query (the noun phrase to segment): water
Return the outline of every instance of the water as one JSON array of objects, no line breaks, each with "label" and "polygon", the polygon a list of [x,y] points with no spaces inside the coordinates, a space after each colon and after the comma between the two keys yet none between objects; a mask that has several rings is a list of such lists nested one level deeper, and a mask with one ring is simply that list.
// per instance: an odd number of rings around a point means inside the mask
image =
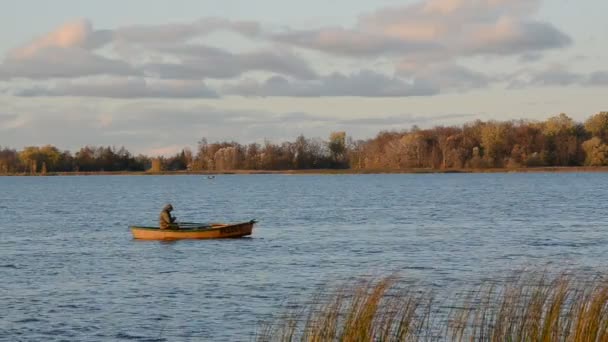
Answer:
[{"label": "water", "polygon": [[[608,197],[608,173],[587,174],[477,174],[296,176],[277,175],[221,176],[211,180],[198,176],[0,177],[0,340],[35,341],[251,341],[261,321],[278,312],[287,302],[305,300],[319,285],[367,275],[386,275],[394,272],[439,291],[496,278],[522,268],[602,270],[608,250],[606,219]],[[155,224],[160,210],[167,201],[175,205],[174,215],[185,221],[241,221],[259,219],[252,238],[168,243],[133,241],[128,224]]]}]

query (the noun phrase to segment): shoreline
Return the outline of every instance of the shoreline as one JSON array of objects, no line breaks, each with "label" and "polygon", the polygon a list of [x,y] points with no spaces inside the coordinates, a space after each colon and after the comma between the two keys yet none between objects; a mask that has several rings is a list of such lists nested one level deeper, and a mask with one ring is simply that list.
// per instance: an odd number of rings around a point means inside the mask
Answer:
[{"label": "shoreline", "polygon": [[204,171],[163,171],[159,172],[137,171],[115,171],[107,172],[103,171],[85,172],[49,172],[45,174],[16,173],[4,174],[0,174],[0,176],[72,176],[117,176],[121,175],[142,176],[201,175],[205,176],[220,175],[266,175],[270,174],[285,175],[352,175],[375,174],[452,174],[456,173],[469,174],[496,173],[599,173],[608,172],[608,166],[594,167],[545,167],[523,168],[499,168],[477,169],[427,169],[423,168],[401,169],[313,169],[291,170],[226,170]]}]

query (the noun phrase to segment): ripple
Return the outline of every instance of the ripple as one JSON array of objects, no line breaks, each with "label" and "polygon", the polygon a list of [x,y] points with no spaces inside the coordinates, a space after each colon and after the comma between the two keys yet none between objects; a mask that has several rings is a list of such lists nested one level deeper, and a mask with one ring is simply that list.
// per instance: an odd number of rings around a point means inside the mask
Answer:
[{"label": "ripple", "polygon": [[113,336],[117,339],[136,340],[147,340],[148,338],[144,336],[130,334],[128,333],[120,332]]},{"label": "ripple", "polygon": [[14,322],[17,323],[21,324],[25,323],[33,323],[40,322],[44,321],[38,318],[23,318],[25,319],[21,319]]},{"label": "ripple", "polygon": [[417,266],[406,266],[401,269],[408,270],[431,270],[435,269],[433,267]]},{"label": "ripple", "polygon": [[[593,271],[600,269],[608,251],[608,241],[603,234],[604,204],[608,198],[608,184],[603,174],[567,175],[483,175],[387,175],[282,177],[278,176],[229,176],[202,185],[199,178],[187,176],[171,177],[67,177],[0,180],[0,189],[11,201],[11,210],[3,210],[2,221],[15,223],[8,226],[0,222],[0,230],[7,239],[0,249],[0,297],[7,316],[18,321],[9,333],[19,340],[41,340],[108,341],[251,340],[259,319],[272,316],[289,303],[305,302],[324,284],[336,285],[366,275],[405,274],[404,284],[424,284],[439,295],[486,280],[500,280],[524,265],[544,265]],[[129,223],[155,224],[159,209],[166,200],[175,204],[177,217],[200,221],[239,221],[252,217],[261,217],[252,238],[239,240],[195,241],[141,243],[132,239],[127,227]],[[50,336],[47,331],[63,334]]]}]

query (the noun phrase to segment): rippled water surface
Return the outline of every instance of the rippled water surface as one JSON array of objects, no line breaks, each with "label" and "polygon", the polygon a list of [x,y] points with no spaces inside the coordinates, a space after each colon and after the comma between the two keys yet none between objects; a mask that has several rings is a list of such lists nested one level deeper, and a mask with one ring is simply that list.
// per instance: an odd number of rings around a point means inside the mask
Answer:
[{"label": "rippled water surface", "polygon": [[[526,267],[598,269],[604,266],[608,249],[607,215],[608,195],[608,174],[479,174],[295,176],[277,175],[217,176],[213,181],[201,176],[0,177],[0,339],[15,341],[108,341],[125,340],[148,341],[251,341],[260,322],[276,312],[287,302],[307,298],[321,284],[364,275],[385,275],[395,272],[441,291]],[[170,243],[134,241],[131,237],[128,224],[155,224],[160,210],[167,201],[173,203],[178,220],[202,222],[260,220],[251,238],[231,240],[185,241]]]}]

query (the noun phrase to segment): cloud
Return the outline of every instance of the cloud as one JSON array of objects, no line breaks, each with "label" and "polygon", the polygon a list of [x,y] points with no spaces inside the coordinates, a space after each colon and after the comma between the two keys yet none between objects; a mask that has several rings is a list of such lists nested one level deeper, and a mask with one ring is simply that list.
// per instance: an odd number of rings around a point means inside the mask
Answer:
[{"label": "cloud", "polygon": [[6,121],[15,119],[18,116],[15,114],[10,114],[0,113],[0,121]]},{"label": "cloud", "polygon": [[20,117],[16,114],[6,114],[0,113],[0,130],[13,130],[18,128],[21,127],[26,124],[26,121],[22,118]]},{"label": "cloud", "polygon": [[148,73],[155,74],[162,78],[192,79],[213,78],[221,79],[238,77],[244,73],[252,71],[266,71],[291,76],[302,79],[311,79],[317,77],[316,72],[302,59],[293,53],[277,51],[260,51],[236,54],[218,48],[214,48],[202,45],[182,45],[164,47],[158,50],[181,58],[181,63],[151,63],[141,67]]},{"label": "cloud", "polygon": [[544,56],[540,53],[536,53],[532,52],[533,53],[526,53],[521,55],[519,59],[520,62],[525,63],[535,62],[540,61],[543,57]]},{"label": "cloud", "polygon": [[291,113],[280,114],[270,118],[269,123],[285,123],[287,124],[292,123],[315,122],[330,122],[335,120],[330,117],[315,115],[303,112],[295,112]]},{"label": "cloud", "polygon": [[304,47],[334,54],[359,57],[364,56],[370,56],[404,54],[429,50],[439,50],[440,46],[432,42],[421,42],[393,37],[382,34],[339,28],[323,28],[316,30],[293,30],[272,35],[272,39],[286,44]]},{"label": "cloud", "polygon": [[171,144],[173,145],[157,147],[148,149],[144,151],[144,155],[155,157],[160,156],[169,156],[174,155],[181,152],[184,148],[184,147],[185,146],[181,145]]},{"label": "cloud", "polygon": [[144,79],[139,78],[135,79],[107,79],[83,82],[63,82],[51,87],[35,87],[22,90],[14,95],[26,97],[43,96],[70,96],[93,97],[126,98],[214,98],[219,97],[217,93],[206,86],[203,82],[197,81],[148,81]]},{"label": "cloud", "polygon": [[353,119],[339,120],[338,123],[346,125],[384,126],[389,126],[398,125],[402,126],[416,124],[420,124],[439,121],[440,120],[446,120],[463,119],[478,116],[475,114],[450,114],[435,116],[419,116],[408,114],[402,114],[404,115],[381,117],[377,117]]},{"label": "cloud", "polygon": [[571,71],[566,67],[562,65],[555,65],[539,70],[526,70],[520,71],[510,76],[510,88],[516,88],[534,86],[571,86],[573,85],[589,87],[599,87],[608,86],[608,71],[598,71],[590,73],[583,73]]},{"label": "cloud", "polygon": [[[571,38],[550,23],[535,18],[542,0],[420,0],[412,4],[383,8],[360,16],[351,27],[327,26],[304,30],[287,26],[281,30],[272,29],[259,22],[210,18],[159,25],[139,25],[100,30],[85,18],[69,22],[9,52],[0,66],[0,80],[21,80],[57,82],[57,86],[31,86],[16,92],[23,96],[89,96],[130,98],[143,97],[213,97],[219,95],[202,83],[211,79],[224,94],[251,96],[290,96],[303,97],[336,96],[388,97],[411,96],[430,96],[449,91],[464,91],[486,87],[500,81],[502,77],[468,67],[481,58],[511,57],[521,61],[539,61],[548,50],[563,48],[572,44]],[[540,85],[585,82],[568,75],[552,71],[544,75],[528,74],[528,81]],[[219,42],[210,37],[214,33],[228,31],[247,41],[248,50],[230,50],[231,41]],[[598,74],[585,79],[588,84],[605,85],[605,75]],[[125,78],[105,85],[90,79],[101,76]],[[395,76],[386,76],[387,66],[394,66]],[[74,83],[60,83],[57,79],[69,79]],[[360,59],[365,59],[367,64],[362,67]],[[11,85],[13,94],[18,86]],[[146,81],[135,81],[144,76]]]},{"label": "cloud", "polygon": [[585,77],[582,75],[568,71],[560,67],[554,67],[537,73],[531,78],[530,84],[536,85],[553,86],[565,86],[584,82]]},{"label": "cloud", "polygon": [[87,45],[87,41],[91,35],[92,29],[91,23],[85,19],[81,19],[76,21],[66,23],[54,30],[42,36],[35,39],[26,45],[22,47],[13,50],[8,53],[8,59],[15,60],[27,59],[37,55],[37,53],[48,48],[64,48],[83,47]]},{"label": "cloud", "polygon": [[494,25],[478,29],[470,33],[472,38],[464,47],[463,53],[471,55],[482,54],[495,54],[499,55],[522,54],[564,47],[569,45],[573,42],[568,36],[558,30],[552,25],[548,23],[533,21],[522,21],[514,18],[502,17]]},{"label": "cloud", "polygon": [[175,43],[176,42],[186,42],[191,39],[208,35],[217,31],[228,31],[238,33],[247,36],[256,36],[261,30],[259,23],[252,21],[232,21],[220,18],[204,18],[193,22],[183,23],[173,23],[161,25],[144,25],[125,27],[119,28],[115,30],[114,35],[116,40],[134,43],[149,44],[157,44],[165,42]]},{"label": "cloud", "polygon": [[37,79],[64,78],[84,77],[94,75],[139,75],[138,71],[125,61],[108,58],[91,51],[110,42],[112,38],[112,31],[104,30],[93,31],[92,24],[87,20],[82,19],[67,23],[21,47],[9,51],[4,61],[0,66],[0,79],[12,79],[16,78]]},{"label": "cloud", "polygon": [[263,82],[252,80],[247,80],[225,87],[224,93],[233,95],[252,96],[282,96],[305,97],[334,96],[355,96],[380,97],[425,96],[437,94],[439,90],[430,85],[419,81],[408,82],[395,77],[391,77],[368,70],[364,70],[357,73],[346,75],[339,73],[334,73],[313,81],[292,81],[280,76],[272,77]]},{"label": "cloud", "polygon": [[538,12],[540,0],[425,0],[406,6],[384,8],[372,13],[361,16],[354,29],[334,28],[329,27],[308,31],[293,31],[274,35],[273,39],[284,43],[318,50],[329,53],[354,56],[376,56],[396,55],[428,61],[429,55],[444,62],[459,56],[471,56],[489,54],[513,55],[537,52],[566,46],[571,43],[571,39],[551,24],[534,20],[531,16]]},{"label": "cloud", "polygon": [[76,47],[68,47],[64,48],[52,47],[46,47],[27,57],[18,59],[8,59],[2,64],[0,64],[0,79],[26,78],[33,79],[68,78],[81,77],[95,75],[119,75],[124,76],[137,75],[142,74],[126,62],[110,59],[91,53],[84,49]]},{"label": "cloud", "polygon": [[397,67],[398,74],[407,77],[424,80],[427,84],[431,84],[444,91],[449,90],[454,90],[463,91],[473,89],[487,87],[496,78],[456,64],[440,64],[422,65],[403,63]]},{"label": "cloud", "polygon": [[[27,145],[51,144],[74,151],[85,145],[96,145],[125,146],[133,153],[147,152],[153,149],[169,146],[193,146],[203,137],[207,137],[209,141],[226,140],[235,140],[241,143],[261,142],[266,138],[276,142],[293,139],[301,134],[311,138],[328,136],[331,131],[348,128],[349,132],[365,135],[374,134],[379,124],[370,130],[375,115],[369,115],[367,123],[362,117],[358,123],[355,119],[351,122],[340,117],[336,117],[329,108],[326,113],[284,112],[273,113],[267,111],[243,109],[236,110],[198,104],[190,101],[170,101],[145,99],[128,101],[109,102],[92,99],[74,99],[68,102],[51,99],[38,99],[34,101],[23,101],[13,109],[20,113],[19,118],[23,122],[17,129],[6,129],[2,131],[3,139],[14,147],[20,148]],[[408,118],[418,123],[425,121],[423,117],[406,116],[404,120],[394,120],[394,124],[410,124]],[[386,122],[385,128],[391,127],[391,122]]]},{"label": "cloud", "polygon": [[588,81],[589,85],[596,86],[608,86],[608,71],[599,71],[591,74],[590,75]]}]

